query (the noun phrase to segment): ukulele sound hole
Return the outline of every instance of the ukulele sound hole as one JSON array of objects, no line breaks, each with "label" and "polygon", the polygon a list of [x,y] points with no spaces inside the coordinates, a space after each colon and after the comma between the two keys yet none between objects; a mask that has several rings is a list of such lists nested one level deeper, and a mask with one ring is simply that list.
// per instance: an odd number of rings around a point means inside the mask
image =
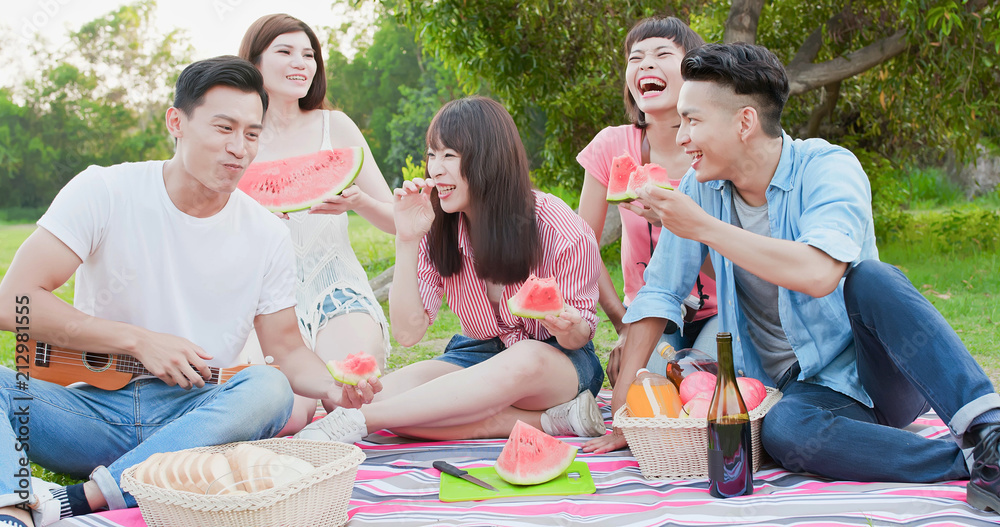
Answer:
[{"label": "ukulele sound hole", "polygon": [[85,353],[83,357],[84,365],[90,370],[94,372],[102,372],[108,369],[111,365],[111,357],[105,354],[89,353]]}]

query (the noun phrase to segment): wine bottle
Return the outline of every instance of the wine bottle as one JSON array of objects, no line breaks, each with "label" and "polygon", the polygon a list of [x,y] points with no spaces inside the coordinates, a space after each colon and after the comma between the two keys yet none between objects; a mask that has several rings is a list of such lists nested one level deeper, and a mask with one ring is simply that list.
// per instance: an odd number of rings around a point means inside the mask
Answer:
[{"label": "wine bottle", "polygon": [[753,490],[752,444],[749,414],[740,393],[736,379],[732,351],[732,338],[730,333],[717,333],[718,371],[716,387],[709,409],[707,421],[709,489],[712,496],[723,498],[751,494]]}]

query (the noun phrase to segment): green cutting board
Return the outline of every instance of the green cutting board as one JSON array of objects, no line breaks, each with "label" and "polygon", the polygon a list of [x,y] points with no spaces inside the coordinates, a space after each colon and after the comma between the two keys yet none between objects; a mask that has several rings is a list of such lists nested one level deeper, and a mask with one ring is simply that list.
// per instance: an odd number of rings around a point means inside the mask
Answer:
[{"label": "green cutting board", "polygon": [[[492,466],[466,469],[470,474],[494,486],[498,492],[491,491],[457,477],[442,473],[440,485],[440,500],[444,502],[470,501],[509,497],[591,494],[597,491],[588,466],[584,461],[575,460],[563,474],[548,482],[535,485],[513,485],[500,478]],[[575,473],[578,477],[569,477]]]}]

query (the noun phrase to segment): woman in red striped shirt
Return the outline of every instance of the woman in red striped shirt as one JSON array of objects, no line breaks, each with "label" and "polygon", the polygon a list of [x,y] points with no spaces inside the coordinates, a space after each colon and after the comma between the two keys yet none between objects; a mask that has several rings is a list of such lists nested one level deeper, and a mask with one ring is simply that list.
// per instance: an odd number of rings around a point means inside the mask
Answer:
[{"label": "woman in red striped shirt", "polygon": [[[372,431],[388,428],[401,435],[432,439],[506,437],[518,419],[556,435],[600,436],[606,431],[595,397],[603,382],[603,370],[593,350],[600,257],[592,230],[567,205],[554,196],[531,189],[527,157],[512,117],[500,104],[488,98],[472,97],[450,102],[440,109],[427,131],[427,178],[408,181],[394,191],[394,211],[397,228],[395,276],[390,297],[391,328],[398,342],[408,347],[418,343],[436,316],[444,295],[461,322],[463,333],[451,339],[442,356],[410,365],[386,376],[374,402],[359,409],[340,408],[300,432],[299,438],[356,442]],[[540,277],[554,277],[566,302],[563,313],[540,320],[512,316],[506,303],[532,273]]]}]

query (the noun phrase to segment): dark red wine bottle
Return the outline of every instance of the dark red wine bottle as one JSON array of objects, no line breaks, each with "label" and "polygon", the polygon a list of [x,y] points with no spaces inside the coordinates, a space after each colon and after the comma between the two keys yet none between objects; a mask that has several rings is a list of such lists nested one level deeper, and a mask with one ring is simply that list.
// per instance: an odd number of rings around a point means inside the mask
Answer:
[{"label": "dark red wine bottle", "polygon": [[752,494],[753,490],[753,457],[749,414],[740,393],[736,379],[732,351],[732,338],[730,333],[717,333],[718,358],[718,371],[716,388],[709,409],[707,420],[709,489],[712,496],[723,498]]}]

